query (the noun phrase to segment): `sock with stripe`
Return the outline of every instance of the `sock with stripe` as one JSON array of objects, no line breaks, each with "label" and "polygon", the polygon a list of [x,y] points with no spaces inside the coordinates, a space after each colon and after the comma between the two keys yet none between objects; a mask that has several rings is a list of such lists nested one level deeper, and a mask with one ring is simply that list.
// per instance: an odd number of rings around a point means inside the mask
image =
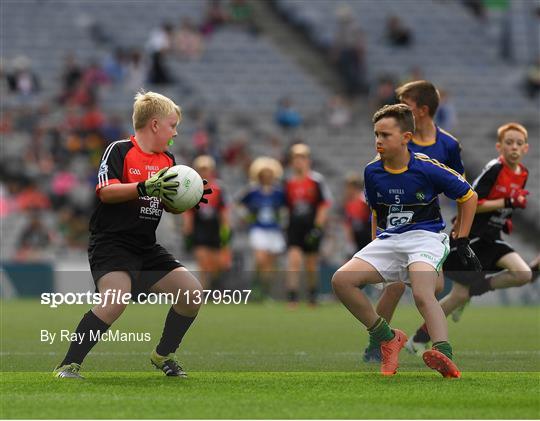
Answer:
[{"label": "sock with stripe", "polygon": [[452,360],[453,356],[452,349],[452,347],[449,342],[445,341],[438,341],[440,342],[435,342],[432,347],[432,349],[434,349],[442,353],[450,359]]},{"label": "sock with stripe", "polygon": [[375,341],[379,342],[388,341],[393,339],[395,335],[392,331],[390,327],[384,318],[380,317],[379,318],[372,327],[371,326],[368,330],[370,337],[370,342],[372,336]]}]

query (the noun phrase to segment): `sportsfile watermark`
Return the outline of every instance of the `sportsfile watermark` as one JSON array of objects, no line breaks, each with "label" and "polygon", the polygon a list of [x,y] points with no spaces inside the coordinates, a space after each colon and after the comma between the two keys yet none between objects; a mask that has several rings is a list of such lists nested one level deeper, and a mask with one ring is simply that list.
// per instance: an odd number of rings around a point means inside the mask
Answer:
[{"label": "sportsfile watermark", "polygon": [[132,293],[114,289],[108,289],[101,293],[95,292],[72,293],[74,292],[63,293],[47,292],[41,294],[40,303],[51,308],[57,308],[63,305],[91,305],[105,307],[109,305],[126,305],[130,303],[158,305],[167,304],[174,305],[179,303],[188,305],[193,304],[197,305],[213,303],[214,304],[247,304],[252,291],[248,289],[242,290],[184,290],[180,289],[175,293],[140,293],[135,296]]}]

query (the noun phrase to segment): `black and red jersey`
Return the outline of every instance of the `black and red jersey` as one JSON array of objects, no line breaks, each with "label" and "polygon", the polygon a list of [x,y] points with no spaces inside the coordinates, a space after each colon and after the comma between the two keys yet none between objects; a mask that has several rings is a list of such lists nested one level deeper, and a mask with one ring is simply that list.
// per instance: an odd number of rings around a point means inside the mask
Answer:
[{"label": "black and red jersey", "polygon": [[284,187],[286,202],[289,212],[290,225],[296,224],[306,226],[313,225],[317,210],[321,206],[329,206],[331,203],[331,194],[321,174],[312,171],[305,176],[300,178],[293,176],[289,177],[285,182]]},{"label": "black and red jersey", "polygon": [[370,223],[370,219],[371,211],[367,203],[363,194],[362,194],[346,202],[344,207],[345,219],[346,221],[355,232],[365,231],[367,228],[371,229]]},{"label": "black and red jersey", "polygon": [[212,188],[212,193],[206,196],[208,203],[199,203],[200,208],[185,211],[193,214],[193,237],[194,245],[203,245],[210,246],[214,248],[219,248],[220,242],[221,212],[227,208],[229,201],[221,182],[215,179],[209,179],[206,188]]},{"label": "black and red jersey", "polygon": [[[151,247],[156,241],[155,233],[163,211],[163,206],[159,198],[147,196],[123,203],[109,204],[100,201],[90,220],[90,231],[94,241],[102,239],[119,241],[131,247],[140,248]],[[96,194],[103,187],[118,183],[132,183],[145,181],[161,169],[175,165],[174,156],[169,152],[149,154],[141,150],[134,136],[129,139],[113,142],[106,149],[102,158],[98,174],[98,183],[96,187]]]},{"label": "black and red jersey", "polygon": [[[504,160],[502,156],[489,162],[478,177],[473,183],[473,187],[478,195],[478,203],[480,204],[484,201],[505,198],[509,198],[515,190],[524,188],[528,177],[528,170],[521,164],[519,164],[519,171],[516,172],[510,168]],[[512,214],[512,208],[503,208],[491,212],[479,213],[476,214],[471,229],[470,237],[480,237],[493,240],[501,238],[501,231],[505,225],[507,220],[511,218]]]}]

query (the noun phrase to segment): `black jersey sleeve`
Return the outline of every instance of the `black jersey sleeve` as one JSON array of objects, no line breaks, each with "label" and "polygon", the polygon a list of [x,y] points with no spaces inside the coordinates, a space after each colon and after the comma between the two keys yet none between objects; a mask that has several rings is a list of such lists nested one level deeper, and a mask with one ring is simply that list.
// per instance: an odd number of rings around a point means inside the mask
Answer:
[{"label": "black jersey sleeve", "polygon": [[125,153],[123,153],[119,145],[120,142],[114,142],[107,147],[103,155],[98,172],[98,184],[96,187],[96,191],[108,185],[122,182],[123,169]]},{"label": "black jersey sleeve", "polygon": [[482,172],[473,183],[473,189],[477,192],[479,200],[486,199],[494,185],[503,166],[498,160],[494,160],[489,163],[484,168]]}]

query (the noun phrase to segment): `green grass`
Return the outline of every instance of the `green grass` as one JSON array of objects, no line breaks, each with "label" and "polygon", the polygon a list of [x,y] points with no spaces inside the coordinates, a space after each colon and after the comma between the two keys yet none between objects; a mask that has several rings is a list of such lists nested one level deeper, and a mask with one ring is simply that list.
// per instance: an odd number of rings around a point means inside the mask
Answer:
[{"label": "green grass", "polygon": [[[331,303],[314,310],[303,307],[290,312],[281,304],[264,305],[206,306],[185,339],[178,356],[191,376],[186,380],[163,377],[149,365],[148,354],[159,338],[167,306],[131,305],[114,328],[130,332],[151,332],[152,341],[140,343],[105,342],[97,345],[84,363],[85,381],[55,380],[49,371],[62,359],[68,343],[40,344],[40,329],[56,330],[73,329],[87,307],[72,306],[50,309],[33,301],[1,301],[1,396],[0,417],[8,418],[540,418],[540,310],[533,307],[468,307],[461,322],[448,324],[456,361],[464,374],[462,380],[446,380],[424,366],[420,359],[402,352],[400,373],[392,378],[383,378],[377,372],[379,367],[361,363],[361,352],[367,341],[365,330],[340,306]],[[421,320],[413,307],[403,306],[398,309],[393,325],[411,333]]]}]

